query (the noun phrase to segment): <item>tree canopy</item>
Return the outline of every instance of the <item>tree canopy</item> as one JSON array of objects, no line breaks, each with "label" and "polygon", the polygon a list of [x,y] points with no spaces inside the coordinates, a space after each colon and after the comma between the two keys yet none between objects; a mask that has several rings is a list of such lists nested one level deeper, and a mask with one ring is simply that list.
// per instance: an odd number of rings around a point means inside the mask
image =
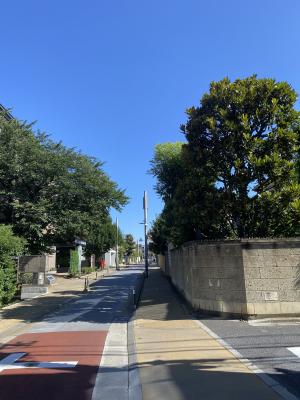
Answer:
[{"label": "tree canopy", "polygon": [[[86,255],[90,255],[95,254],[96,258],[98,258],[109,250],[117,244],[117,228],[116,224],[112,223],[111,218],[108,216],[101,221],[95,221],[93,228],[89,236],[85,252]],[[122,233],[119,227],[118,230],[118,245],[120,246],[123,241],[122,237]]]},{"label": "tree canopy", "polygon": [[[259,79],[255,76],[231,82],[228,78],[210,84],[210,92],[203,96],[198,107],[192,107],[187,110],[188,121],[180,127],[187,141],[176,154],[171,154],[172,162],[162,163],[160,159],[169,160],[170,152],[166,146],[157,147],[151,170],[158,180],[157,191],[166,203],[163,214],[170,232],[170,238],[176,243],[199,238],[226,238],[265,236],[291,236],[300,234],[300,187],[297,175],[297,157],[299,149],[300,115],[295,108],[297,95],[287,82],[277,82],[273,79]],[[169,165],[176,165],[178,173],[169,174]]]},{"label": "tree canopy", "polygon": [[152,224],[152,226],[149,233],[150,235],[151,240],[149,244],[149,250],[156,254],[164,254],[167,249],[168,233],[166,232],[167,226],[165,221],[164,220],[162,215],[159,215]]},{"label": "tree canopy", "polygon": [[184,169],[181,156],[182,150],[183,142],[178,142],[172,143],[162,143],[155,146],[154,158],[150,161],[151,167],[150,172],[157,178],[157,182],[155,188],[157,192],[162,198],[165,201],[167,201],[173,197],[176,191],[177,185],[184,175]]},{"label": "tree canopy", "polygon": [[135,247],[136,246],[132,235],[130,234],[126,234],[124,241],[124,247],[125,255],[130,256],[134,253]]},{"label": "tree canopy", "polygon": [[14,233],[27,239],[28,249],[31,253],[39,253],[48,249],[51,245],[63,242],[72,242],[76,237],[87,240],[94,239],[97,231],[110,225],[109,212],[112,207],[119,210],[127,203],[128,199],[124,191],[118,188],[117,184],[109,178],[102,168],[103,164],[94,158],[85,155],[74,149],[67,148],[61,143],[55,143],[45,134],[33,131],[33,125],[20,122],[14,119],[7,121],[4,114],[0,114],[0,223],[11,224]]}]

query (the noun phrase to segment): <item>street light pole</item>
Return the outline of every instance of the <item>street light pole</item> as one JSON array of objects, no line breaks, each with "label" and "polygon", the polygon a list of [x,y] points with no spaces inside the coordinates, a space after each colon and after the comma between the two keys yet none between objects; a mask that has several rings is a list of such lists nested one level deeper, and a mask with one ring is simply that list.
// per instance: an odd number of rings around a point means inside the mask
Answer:
[{"label": "street light pole", "polygon": [[117,228],[116,237],[116,270],[119,270],[119,266],[118,251],[118,218],[116,218],[116,230]]},{"label": "street light pole", "polygon": [[147,231],[147,218],[148,204],[148,200],[147,193],[148,192],[144,191],[143,203],[144,215],[144,226],[145,244],[145,276],[147,279],[148,275],[148,250]]}]

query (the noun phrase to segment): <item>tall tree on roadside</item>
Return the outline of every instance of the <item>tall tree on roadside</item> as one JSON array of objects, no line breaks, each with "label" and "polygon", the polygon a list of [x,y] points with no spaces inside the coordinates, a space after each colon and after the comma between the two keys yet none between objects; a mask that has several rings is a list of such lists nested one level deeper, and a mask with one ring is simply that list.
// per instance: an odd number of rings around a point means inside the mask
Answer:
[{"label": "tall tree on roadside", "polygon": [[[157,221],[160,231],[164,230],[164,234],[168,239],[174,243],[180,241],[181,232],[183,224],[182,223],[176,214],[175,207],[179,205],[176,204],[175,197],[178,186],[183,179],[186,173],[186,169],[182,156],[183,142],[167,143],[169,142],[156,145],[153,159],[150,162],[151,166],[150,173],[156,177],[157,181],[155,188],[156,192],[162,199],[165,205],[162,214]],[[157,231],[158,226],[154,225],[154,229]]]},{"label": "tall tree on roadside", "polygon": [[[89,256],[93,254],[98,258],[108,251],[110,249],[116,246],[117,242],[117,229],[116,224],[113,224],[110,217],[106,217],[99,221],[94,221],[93,228],[89,236],[86,248],[84,253]],[[122,237],[122,233],[118,227],[118,243],[121,247]]]},{"label": "tall tree on roadside", "polygon": [[162,215],[159,215],[153,222],[149,233],[151,240],[149,244],[149,250],[156,254],[163,254],[166,252],[168,243],[168,235],[166,231],[167,229],[166,223],[164,220]]},{"label": "tall tree on roadside", "polygon": [[135,247],[136,246],[132,235],[130,234],[126,234],[124,241],[124,243],[125,255],[130,256],[134,253]]},{"label": "tall tree on roadside", "polygon": [[44,134],[34,132],[32,125],[20,122],[14,119],[8,121],[4,114],[0,114],[0,223],[11,224],[14,233],[27,239],[29,252],[38,253],[48,250],[49,246],[61,242],[72,242],[76,236],[88,241],[98,221],[102,221],[109,217],[109,210],[113,208],[120,210],[128,201],[124,191],[119,189],[116,183],[110,180],[102,168],[102,164],[95,159],[84,155],[79,152],[52,141]]},{"label": "tall tree on roadside", "polygon": [[209,168],[202,159],[203,170],[194,168],[193,161],[190,153],[187,152],[187,145],[181,142],[163,143],[156,146],[154,156],[151,162],[151,167],[150,172],[156,177],[157,181],[155,188],[157,192],[163,200],[165,205],[161,215],[154,223],[153,228],[153,233],[156,238],[154,243],[161,241],[159,231],[170,242],[177,245],[189,240],[199,239],[208,236],[219,237],[224,234],[224,230],[217,219],[215,209],[220,207],[218,196],[218,191],[214,185],[213,174],[209,173]]},{"label": "tall tree on roadside", "polygon": [[232,235],[238,237],[257,236],[294,235],[300,227],[300,186],[297,182],[295,163],[299,144],[297,140],[300,124],[299,113],[294,107],[297,96],[289,84],[271,79],[258,79],[255,75],[243,80],[239,79],[233,82],[226,78],[219,82],[211,82],[209,93],[203,96],[199,107],[193,107],[187,110],[188,122],[181,128],[188,141],[186,148],[190,159],[190,167],[194,173],[207,173],[214,182],[218,190],[221,207],[219,214],[224,224],[229,223]]},{"label": "tall tree on roadside", "polygon": [[154,157],[150,162],[151,166],[150,173],[156,177],[157,181],[155,188],[156,191],[162,199],[166,202],[174,197],[178,184],[184,176],[184,166],[182,160],[182,152],[183,142],[168,142],[159,144],[155,145]]}]

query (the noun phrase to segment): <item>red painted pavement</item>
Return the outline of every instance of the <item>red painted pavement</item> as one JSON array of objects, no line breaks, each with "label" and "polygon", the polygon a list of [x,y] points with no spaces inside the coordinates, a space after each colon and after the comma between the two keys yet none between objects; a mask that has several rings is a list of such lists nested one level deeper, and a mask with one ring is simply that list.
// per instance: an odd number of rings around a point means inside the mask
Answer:
[{"label": "red painted pavement", "polygon": [[74,368],[68,369],[25,369],[5,370],[0,373],[0,400],[90,400],[95,381],[96,375],[101,358],[106,337],[107,331],[78,331],[74,332],[60,332],[24,334],[17,337],[3,346],[0,350],[0,361],[12,353],[28,353],[16,362],[38,361],[43,362],[52,361],[78,361],[78,363]]}]

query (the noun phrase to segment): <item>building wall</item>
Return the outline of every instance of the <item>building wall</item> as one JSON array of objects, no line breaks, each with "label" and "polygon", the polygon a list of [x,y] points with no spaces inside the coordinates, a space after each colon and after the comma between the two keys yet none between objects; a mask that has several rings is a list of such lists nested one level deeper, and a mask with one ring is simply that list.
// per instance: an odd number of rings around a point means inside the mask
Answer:
[{"label": "building wall", "polygon": [[217,314],[228,314],[243,317],[273,315],[300,315],[300,239],[286,239],[276,240],[251,239],[247,240],[208,242],[190,242],[177,249],[169,251],[168,272],[174,285],[196,309]]},{"label": "building wall", "polygon": [[108,267],[115,267],[116,265],[116,254],[115,250],[110,250],[106,253],[105,254],[105,265]]}]

